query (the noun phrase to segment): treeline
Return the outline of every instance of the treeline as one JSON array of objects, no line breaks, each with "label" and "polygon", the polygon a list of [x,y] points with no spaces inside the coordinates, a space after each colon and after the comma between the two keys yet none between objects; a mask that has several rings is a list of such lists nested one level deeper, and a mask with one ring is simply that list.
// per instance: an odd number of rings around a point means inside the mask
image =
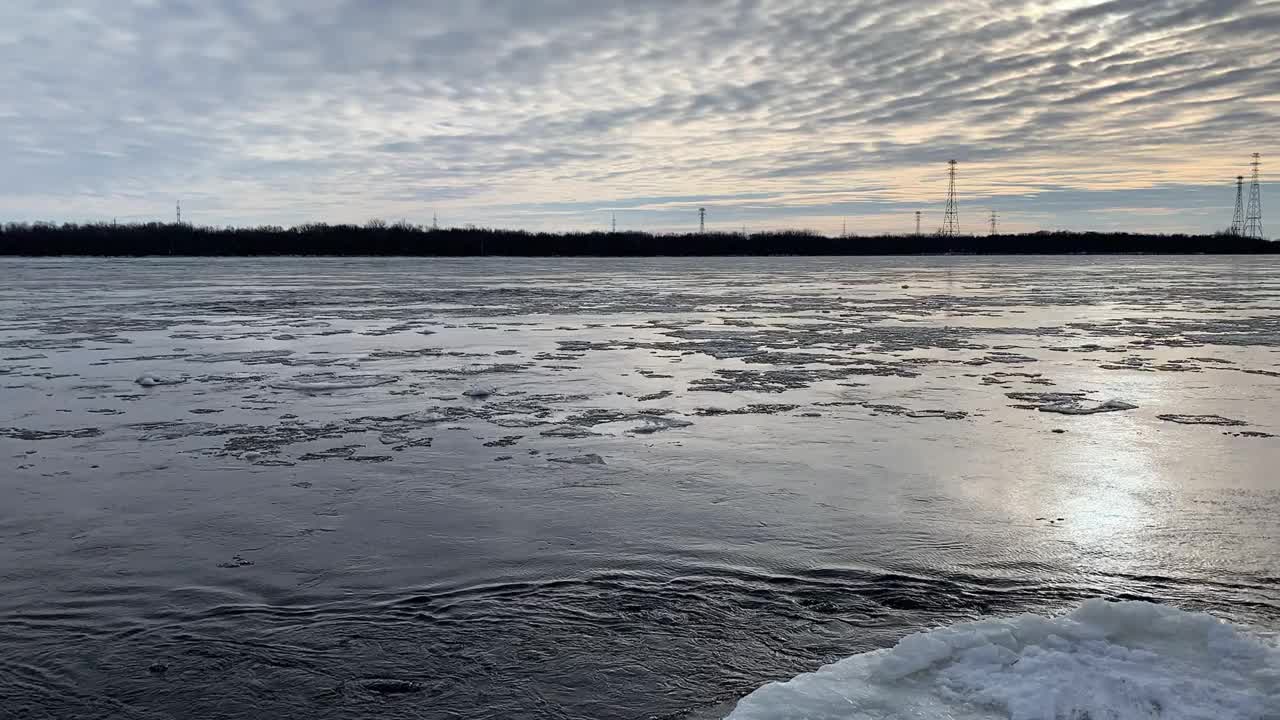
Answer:
[{"label": "treeline", "polygon": [[0,255],[47,256],[258,256],[287,255],[360,256],[634,256],[1008,254],[1218,253],[1280,253],[1280,243],[1229,235],[1171,235],[1085,232],[1046,232],[984,236],[863,236],[833,237],[810,232],[652,234],[640,232],[539,233],[510,230],[467,228],[436,229],[406,224],[386,224],[375,221],[362,226],[314,224],[291,227],[220,228],[175,224],[7,224],[0,227]]}]

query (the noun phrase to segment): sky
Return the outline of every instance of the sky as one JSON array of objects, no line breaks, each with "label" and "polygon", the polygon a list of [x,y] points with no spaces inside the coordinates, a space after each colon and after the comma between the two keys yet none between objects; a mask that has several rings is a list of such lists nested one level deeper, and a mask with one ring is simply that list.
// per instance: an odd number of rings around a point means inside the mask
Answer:
[{"label": "sky", "polygon": [[[391,221],[555,230],[606,229],[664,231],[697,229],[697,208],[706,206],[708,229],[761,231],[787,228],[864,234],[914,231],[916,210],[927,233],[942,224],[948,159],[957,159],[961,231],[985,234],[992,209],[1006,231],[1054,230],[1215,231],[1231,223],[1235,176],[1249,173],[1250,153],[1262,152],[1264,225],[1280,229],[1280,194],[1265,182],[1280,160],[1280,0],[426,0],[5,0],[0,7],[0,221],[170,221],[181,199],[185,220],[206,226]],[[1269,199],[1277,219],[1265,222]]]}]

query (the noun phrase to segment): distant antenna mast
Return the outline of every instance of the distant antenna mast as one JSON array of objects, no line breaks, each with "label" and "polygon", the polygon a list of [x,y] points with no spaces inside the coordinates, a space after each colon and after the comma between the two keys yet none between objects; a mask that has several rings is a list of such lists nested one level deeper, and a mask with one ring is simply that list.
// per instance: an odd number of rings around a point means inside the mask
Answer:
[{"label": "distant antenna mast", "polygon": [[915,211],[915,218],[916,224],[915,229],[915,233],[917,236],[921,235],[921,227],[922,211]]},{"label": "distant antenna mast", "polygon": [[948,188],[946,206],[944,216],[944,221],[941,231],[942,236],[953,237],[959,234],[958,213],[956,194],[956,177],[957,161],[953,159],[948,161]]},{"label": "distant antenna mast", "polygon": [[1250,196],[1244,231],[1244,235],[1251,238],[1260,239],[1264,238],[1262,222],[1262,214],[1260,184],[1260,154],[1255,152],[1252,156],[1252,174],[1250,190]]},{"label": "distant antenna mast", "polygon": [[990,235],[993,236],[997,235],[997,220],[998,216],[996,211],[992,209],[990,216]]},{"label": "distant antenna mast", "polygon": [[433,217],[432,230],[439,230],[438,220],[438,216],[433,210]]},{"label": "distant antenna mast", "polygon": [[181,204],[179,199],[176,204],[176,224],[181,225],[182,223]]},{"label": "distant antenna mast", "polygon": [[703,207],[699,209],[699,230],[700,234],[705,234],[705,227],[706,209],[707,208]]},{"label": "distant antenna mast", "polygon": [[847,217],[842,222],[842,232],[841,236],[844,238],[848,238],[847,223]]},{"label": "distant antenna mast", "polygon": [[612,214],[612,232],[616,234],[617,233],[617,229],[616,212]]},{"label": "distant antenna mast", "polygon": [[1235,207],[1232,222],[1230,228],[1230,234],[1238,236],[1244,234],[1245,218],[1244,195],[1243,188],[1244,176],[1237,176],[1236,181],[1236,192]]}]

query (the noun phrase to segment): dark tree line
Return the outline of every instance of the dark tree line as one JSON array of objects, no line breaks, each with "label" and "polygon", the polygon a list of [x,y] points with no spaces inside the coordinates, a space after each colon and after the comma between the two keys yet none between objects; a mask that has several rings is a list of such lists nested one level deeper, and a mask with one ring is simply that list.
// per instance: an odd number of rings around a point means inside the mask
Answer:
[{"label": "dark tree line", "polygon": [[832,237],[810,232],[652,234],[639,232],[538,233],[510,230],[463,228],[435,229],[408,225],[371,222],[363,226],[312,224],[293,227],[220,228],[158,223],[138,224],[9,224],[0,226],[0,255],[49,256],[76,255],[101,256],[248,256],[293,255],[360,256],[398,255],[407,256],[687,256],[995,254],[1224,253],[1280,253],[1280,243],[1225,234],[1205,235],[1172,235],[1084,232],[1045,232],[988,236],[866,236]]}]

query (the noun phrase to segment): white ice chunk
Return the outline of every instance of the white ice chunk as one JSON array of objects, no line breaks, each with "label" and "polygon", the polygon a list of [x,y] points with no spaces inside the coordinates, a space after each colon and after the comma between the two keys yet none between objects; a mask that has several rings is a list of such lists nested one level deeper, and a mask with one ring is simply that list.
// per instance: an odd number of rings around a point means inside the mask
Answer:
[{"label": "white ice chunk", "polygon": [[135,383],[143,387],[153,387],[167,385],[177,385],[186,381],[182,378],[174,378],[152,375],[143,375],[135,379]]},{"label": "white ice chunk", "polygon": [[485,399],[497,393],[497,388],[492,385],[474,385],[463,392],[463,396],[479,399]]}]

